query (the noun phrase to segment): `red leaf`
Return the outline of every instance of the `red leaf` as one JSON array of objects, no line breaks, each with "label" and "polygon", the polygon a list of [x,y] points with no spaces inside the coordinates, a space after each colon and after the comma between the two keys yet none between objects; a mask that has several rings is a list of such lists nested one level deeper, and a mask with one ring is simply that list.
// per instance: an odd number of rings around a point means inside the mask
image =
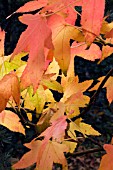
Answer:
[{"label": "red leaf", "polygon": [[55,140],[57,141],[61,141],[65,134],[65,130],[67,126],[66,118],[68,118],[66,116],[62,116],[57,119],[53,121],[52,120],[52,125],[49,127],[42,133],[40,133],[42,134],[38,137],[45,136],[45,140],[49,140],[51,137]]},{"label": "red leaf", "polygon": [[73,25],[75,25],[75,22],[77,18],[77,13],[74,8],[76,6],[81,6],[82,4],[82,0],[74,1],[76,0],[67,0],[69,1],[65,0],[56,0],[58,1],[54,0],[48,0],[48,5],[43,8],[42,11],[42,12],[53,13],[51,12],[56,13],[58,13],[56,14],[63,16],[61,17],[65,18],[65,21],[70,24]]},{"label": "red leaf", "polygon": [[74,8],[72,11],[72,8],[67,7],[69,8],[65,9],[65,14],[66,12],[67,16],[65,20],[66,22],[72,25],[75,25],[75,22],[77,18],[77,14],[75,10],[74,12]]},{"label": "red leaf", "polygon": [[71,55],[74,56],[72,55],[77,56],[79,56],[83,58],[91,61],[95,61],[96,59],[100,59],[102,55],[102,53],[98,45],[92,43],[90,47],[88,48],[90,49],[86,49],[87,47],[87,45],[86,44],[78,43],[74,42],[71,47]]},{"label": "red leaf", "polygon": [[25,3],[25,5],[19,8],[16,12],[27,12],[36,10],[41,8],[47,5],[47,0],[35,0],[33,1],[32,1]]},{"label": "red leaf", "polygon": [[12,58],[17,54],[22,51],[29,52],[29,56],[28,63],[21,77],[21,84],[23,88],[26,88],[28,86],[33,85],[34,90],[35,92],[38,87],[39,81],[40,81],[45,69],[45,65],[47,68],[47,63],[49,64],[46,59],[46,57],[44,54],[45,51],[44,48],[52,49],[53,47],[51,37],[51,31],[47,25],[46,22],[45,18],[38,15],[39,14],[34,15],[28,14],[30,15],[23,15],[20,19],[24,24],[28,25],[28,28],[22,33],[20,38],[15,49],[13,53]]},{"label": "red leaf", "polygon": [[0,57],[3,56],[4,56],[4,43],[5,35],[5,31],[1,30],[1,27],[0,30]]},{"label": "red leaf", "polygon": [[[82,28],[86,38],[87,43],[90,44],[93,42],[97,35],[98,36],[99,36],[101,27],[102,25],[102,20],[104,15],[105,1],[106,0],[83,0],[82,11],[81,22]],[[99,7],[99,11],[98,9]]]}]

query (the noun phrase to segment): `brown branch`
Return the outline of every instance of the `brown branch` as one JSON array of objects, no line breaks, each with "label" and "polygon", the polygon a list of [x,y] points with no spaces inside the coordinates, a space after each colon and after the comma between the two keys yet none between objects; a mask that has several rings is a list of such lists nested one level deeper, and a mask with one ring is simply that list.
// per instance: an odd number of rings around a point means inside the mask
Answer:
[{"label": "brown branch", "polygon": [[[11,111],[15,113],[19,116],[20,120],[24,127],[28,126],[36,128],[36,124],[35,124],[30,121],[25,119],[23,115],[22,116],[21,111],[18,111],[20,110],[16,107],[14,108],[10,107],[6,107],[5,110],[7,110]],[[28,112],[32,112],[30,111],[34,112],[32,110],[28,109],[27,110]],[[24,110],[25,110],[25,109],[24,108]]]},{"label": "brown branch", "polygon": [[101,38],[99,37],[97,37],[97,38],[102,45],[106,46],[107,45],[111,47],[113,47],[113,44],[107,42]]},{"label": "brown branch", "polygon": [[113,72],[113,67],[107,74],[99,86],[97,90],[91,98],[88,106],[77,116],[72,118],[71,120],[74,121],[79,118],[81,117],[90,110],[91,107],[94,103],[101,90],[110,76],[111,76]]},{"label": "brown branch", "polygon": [[69,153],[69,156],[75,156],[73,157],[80,156],[81,156],[85,154],[93,153],[101,151],[105,151],[104,150],[101,146],[100,148],[96,148],[90,149],[83,151],[73,153]]},{"label": "brown branch", "polygon": [[36,128],[36,124],[35,124],[28,120],[27,121],[18,109],[17,112],[17,113],[19,117],[21,122],[24,126],[24,127],[28,126]]},{"label": "brown branch", "polygon": [[93,143],[96,145],[97,145],[102,148],[103,146],[97,141],[90,137],[91,136],[85,135],[87,136],[87,140],[88,139]]}]

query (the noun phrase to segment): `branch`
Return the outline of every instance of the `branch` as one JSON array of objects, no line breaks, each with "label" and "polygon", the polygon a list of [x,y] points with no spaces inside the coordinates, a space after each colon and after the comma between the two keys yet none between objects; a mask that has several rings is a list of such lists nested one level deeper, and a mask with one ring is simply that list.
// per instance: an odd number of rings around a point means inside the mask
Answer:
[{"label": "branch", "polygon": [[72,153],[68,154],[71,156],[71,155],[75,157],[77,156],[81,156],[85,154],[99,152],[100,151],[104,151],[104,150],[101,146],[100,148],[96,148],[83,151]]},{"label": "branch", "polygon": [[[25,111],[27,113],[31,113],[35,115],[36,115],[36,111],[34,110],[33,110],[26,108],[21,107],[21,109]],[[14,109],[11,107],[6,107],[5,110],[9,110],[15,113],[16,113]],[[14,108],[17,109],[17,107]]]},{"label": "branch", "polygon": [[101,148],[103,148],[103,146],[97,141],[90,137],[91,136],[86,135],[88,140],[89,140],[96,145],[97,145]]},{"label": "branch", "polygon": [[91,107],[94,103],[102,88],[108,79],[112,74],[113,72],[113,67],[107,74],[99,86],[97,90],[91,98],[88,106],[77,116],[72,118],[71,120],[74,121],[79,118],[81,117],[90,110]]},{"label": "branch", "polygon": [[23,115],[22,116],[21,111],[17,110],[17,113],[21,121],[21,122],[25,128],[27,126],[34,127],[36,130],[36,124],[35,124],[30,121],[25,119]]},{"label": "branch", "polygon": [[[36,124],[35,124],[30,121],[25,119],[23,115],[21,114],[21,110],[18,110],[18,108],[16,106],[15,109],[11,107],[6,107],[5,110],[7,110],[11,111],[15,113],[19,116],[21,122],[24,127],[28,126],[33,127],[36,129]],[[29,109],[26,110],[31,113],[33,112],[33,113],[35,112]],[[24,108],[23,110],[25,110]]]},{"label": "branch", "polygon": [[105,46],[107,45],[111,47],[113,47],[113,44],[112,44],[108,42],[107,42],[101,38],[99,37],[96,38],[100,41],[100,43]]}]

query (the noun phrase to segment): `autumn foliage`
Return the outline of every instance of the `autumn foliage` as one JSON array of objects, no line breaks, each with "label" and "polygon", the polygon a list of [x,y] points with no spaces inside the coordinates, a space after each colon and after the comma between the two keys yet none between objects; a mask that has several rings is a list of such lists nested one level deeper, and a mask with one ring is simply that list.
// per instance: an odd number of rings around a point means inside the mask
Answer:
[{"label": "autumn foliage", "polygon": [[[34,0],[27,3],[12,14],[19,13],[24,14],[18,18],[20,22],[27,25],[27,29],[22,33],[12,54],[8,56],[4,56],[4,47],[5,31],[0,29],[0,113],[0,124],[15,132],[19,132],[26,135],[26,129],[33,127],[36,132],[36,137],[29,143],[25,143],[25,146],[31,150],[25,153],[19,161],[13,165],[12,164],[13,169],[22,169],[30,166],[36,162],[36,170],[52,170],[53,163],[61,164],[63,170],[67,170],[68,166],[66,158],[66,154],[68,153],[72,154],[77,146],[79,141],[78,140],[77,132],[81,133],[84,138],[85,138],[91,135],[97,136],[102,135],[88,124],[84,123],[81,117],[88,110],[102,88],[107,88],[107,98],[110,104],[113,100],[113,78],[111,75],[113,70],[103,77],[99,77],[99,82],[92,88],[90,88],[94,80],[87,80],[83,82],[79,82],[79,77],[75,76],[74,67],[74,57],[79,56],[87,60],[94,61],[98,58],[98,64],[113,53],[113,23],[108,23],[104,17],[105,4],[105,0]],[[103,147],[107,153],[103,157],[100,165],[99,170],[113,170],[113,144],[105,144]],[[53,96],[54,90],[63,95],[58,103]],[[88,89],[90,91],[97,90],[91,98],[83,93]],[[77,15],[81,17],[80,26],[76,26]],[[38,119],[37,123],[33,123],[32,118],[33,113]],[[82,10],[80,14],[76,9],[77,6],[81,6]],[[21,58],[28,55],[28,60],[24,62]],[[22,112],[23,109],[28,118],[27,121]],[[80,112],[80,108],[84,108],[82,113]],[[36,13],[32,15],[32,11],[36,11]],[[57,81],[59,76],[61,81]],[[99,44],[103,47],[100,49]]]}]

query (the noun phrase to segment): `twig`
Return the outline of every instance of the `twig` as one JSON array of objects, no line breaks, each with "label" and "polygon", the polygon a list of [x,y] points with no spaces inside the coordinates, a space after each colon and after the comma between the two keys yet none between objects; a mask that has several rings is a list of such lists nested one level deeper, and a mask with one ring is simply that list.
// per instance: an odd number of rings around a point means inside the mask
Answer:
[{"label": "twig", "polygon": [[108,79],[112,74],[113,72],[113,67],[107,74],[99,86],[97,90],[91,98],[88,106],[77,116],[72,118],[71,120],[74,121],[79,118],[83,116],[84,114],[88,112],[91,107],[94,103],[102,88]]},{"label": "twig", "polygon": [[[36,115],[36,111],[34,110],[33,110],[26,108],[21,108],[23,107],[19,108],[23,110],[27,112],[25,113],[31,113],[35,115]],[[17,108],[16,106],[15,109],[11,107],[6,107],[5,110],[9,110],[15,113],[17,112],[15,111]]]},{"label": "twig", "polygon": [[[6,19],[9,19],[12,15],[17,14],[22,14],[20,15],[25,14],[31,14],[33,12],[40,12],[42,8],[38,9],[37,9],[26,12],[19,12],[15,11],[11,14],[9,16],[8,15]],[[81,1],[80,0],[76,0],[76,2],[72,2],[65,6],[64,6],[58,10],[50,14],[44,15],[46,16],[50,16],[59,12],[63,10],[68,7],[69,7],[77,2]],[[77,11],[77,13],[78,13],[78,12]],[[80,15],[80,14],[79,13],[79,15]]]},{"label": "twig", "polygon": [[97,41],[98,39],[100,43],[105,46],[108,45],[108,46],[113,47],[113,44],[107,42],[100,37],[97,37]]},{"label": "twig", "polygon": [[99,142],[94,140],[94,139],[86,135],[88,138],[86,139],[88,139],[93,143],[96,145],[97,145],[102,148],[103,147]]},{"label": "twig", "polygon": [[36,124],[35,124],[28,120],[27,121],[18,109],[17,112],[17,113],[20,119],[20,120],[24,127],[28,126],[36,128]]},{"label": "twig", "polygon": [[[15,109],[11,107],[6,107],[5,110],[7,110],[11,111],[15,113],[19,116],[20,120],[24,127],[28,126],[36,128],[36,124],[35,124],[30,121],[25,119],[23,115],[21,113],[21,108],[19,111],[17,107],[15,107]],[[30,111],[34,112],[32,110],[28,109],[27,110],[28,112],[32,112]]]},{"label": "twig", "polygon": [[105,151],[104,150],[101,146],[100,148],[89,149],[84,151],[77,152],[70,154],[72,153],[68,154],[74,156],[72,157],[81,156],[85,154],[92,153],[93,153],[101,151]]}]

